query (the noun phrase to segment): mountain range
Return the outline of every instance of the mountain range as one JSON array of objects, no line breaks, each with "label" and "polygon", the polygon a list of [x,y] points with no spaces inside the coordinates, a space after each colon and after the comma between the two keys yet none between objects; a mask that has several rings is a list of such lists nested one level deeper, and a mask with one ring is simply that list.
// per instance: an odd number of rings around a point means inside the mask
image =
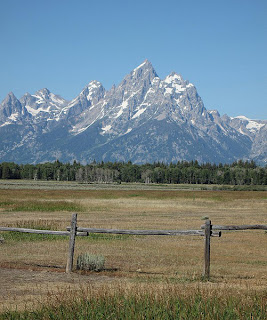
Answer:
[{"label": "mountain range", "polygon": [[196,160],[200,162],[229,163],[239,159],[248,160],[253,160],[262,165],[267,164],[267,120],[251,120],[243,116],[233,118],[226,115],[221,116],[217,110],[207,110],[194,85],[177,73],[173,72],[164,79],[160,79],[149,60],[145,60],[142,64],[129,73],[118,86],[113,86],[108,92],[99,81],[91,81],[76,98],[70,101],[52,93],[47,89],[42,89],[33,94],[26,93],[19,101],[12,92],[7,95],[0,105],[0,161],[13,161],[17,163],[37,163],[58,160],[64,162],[76,160],[82,163],[89,163],[93,161],[131,161],[135,163],[142,163],[158,161],[168,162],[176,162],[180,160]]}]

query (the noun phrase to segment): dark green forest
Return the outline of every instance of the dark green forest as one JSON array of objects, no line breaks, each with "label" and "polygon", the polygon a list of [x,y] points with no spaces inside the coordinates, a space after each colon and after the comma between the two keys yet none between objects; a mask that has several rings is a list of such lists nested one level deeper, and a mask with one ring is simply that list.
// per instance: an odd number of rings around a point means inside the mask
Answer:
[{"label": "dark green forest", "polygon": [[134,164],[130,161],[126,163],[122,162],[94,162],[90,164],[83,165],[75,161],[72,163],[62,163],[58,161],[39,164],[17,164],[13,162],[4,162],[0,163],[0,179],[25,179],[44,180],[67,181],[75,181],[89,183],[110,183],[133,182],[165,184],[214,184],[237,185],[267,185],[267,166],[263,167],[257,166],[254,161],[244,161],[240,160],[230,164],[218,164],[204,163],[200,164],[196,161],[180,161],[168,164],[158,162],[151,164],[147,163],[142,165]]}]

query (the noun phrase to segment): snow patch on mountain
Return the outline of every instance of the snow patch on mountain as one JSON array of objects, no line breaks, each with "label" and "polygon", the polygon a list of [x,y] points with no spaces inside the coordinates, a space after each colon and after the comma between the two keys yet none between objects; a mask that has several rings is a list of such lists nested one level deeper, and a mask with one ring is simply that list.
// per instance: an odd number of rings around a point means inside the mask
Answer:
[{"label": "snow patch on mountain", "polygon": [[116,119],[116,118],[120,117],[123,113],[123,111],[127,108],[128,104],[128,99],[124,101],[123,101],[121,105],[119,106],[119,110],[117,114],[116,114],[114,118]]},{"label": "snow patch on mountain", "polygon": [[237,116],[231,119],[238,119],[245,120],[249,121],[250,119],[242,115],[238,116]]},{"label": "snow patch on mountain", "polygon": [[165,93],[170,94],[174,93],[173,92],[173,88],[165,88]]},{"label": "snow patch on mountain", "polygon": [[0,127],[3,127],[11,124],[13,122],[7,121],[5,122],[4,123],[0,125]]},{"label": "snow patch on mountain", "polygon": [[43,111],[43,109],[35,109],[30,106],[26,105],[25,107],[30,114],[34,116],[35,116],[41,111]]},{"label": "snow patch on mountain", "polygon": [[106,125],[108,126],[102,127],[103,134],[107,133],[109,131],[111,131],[109,130],[113,127],[110,125]]},{"label": "snow patch on mountain", "polygon": [[[237,119],[241,121],[241,123],[243,123],[246,129],[250,131],[252,133],[256,133],[260,131],[260,129],[266,125],[266,123],[262,123],[262,121],[258,120],[253,120],[241,115],[234,118],[231,118],[232,120]],[[247,134],[242,129],[238,131],[243,134]]]},{"label": "snow patch on mountain", "polygon": [[126,132],[124,133],[125,135],[131,132],[132,130],[132,128],[128,128]]},{"label": "snow patch on mountain", "polygon": [[57,105],[64,105],[66,104],[66,100],[60,97],[59,96],[52,93],[51,93],[50,97],[53,102]]},{"label": "snow patch on mountain", "polygon": [[16,121],[18,119],[19,115],[19,113],[17,112],[12,114],[8,117],[11,121]]},{"label": "snow patch on mountain", "polygon": [[166,83],[176,83],[178,79],[178,82],[181,82],[183,80],[181,76],[181,75],[174,73],[172,73],[166,77],[164,81]]},{"label": "snow patch on mountain", "polygon": [[147,110],[145,109],[147,108],[142,108],[140,109],[136,112],[132,118],[133,119],[137,118],[138,117]]},{"label": "snow patch on mountain", "polygon": [[99,82],[94,80],[95,81],[91,81],[88,86],[88,90],[87,99],[88,101],[92,99],[94,96],[95,94],[96,96],[98,89],[103,85]]},{"label": "snow patch on mountain", "polygon": [[265,127],[265,124],[259,123],[255,121],[251,120],[249,120],[247,126],[246,124],[246,128],[252,132],[254,132],[259,131],[264,125]]}]

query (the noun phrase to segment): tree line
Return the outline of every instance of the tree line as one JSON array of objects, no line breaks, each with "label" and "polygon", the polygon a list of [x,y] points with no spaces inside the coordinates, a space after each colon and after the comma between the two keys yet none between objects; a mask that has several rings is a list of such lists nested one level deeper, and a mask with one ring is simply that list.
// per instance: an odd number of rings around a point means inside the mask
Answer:
[{"label": "tree line", "polygon": [[135,164],[131,162],[95,162],[85,165],[75,161],[72,163],[63,163],[59,161],[36,164],[17,164],[13,162],[4,162],[0,163],[0,179],[25,179],[44,180],[67,181],[74,181],[90,183],[112,183],[131,182],[173,184],[215,184],[238,185],[267,185],[267,166],[263,167],[257,166],[254,161],[244,161],[240,160],[229,164],[224,164],[198,163],[198,161],[179,161],[175,163],[166,164],[161,162],[142,164]]}]

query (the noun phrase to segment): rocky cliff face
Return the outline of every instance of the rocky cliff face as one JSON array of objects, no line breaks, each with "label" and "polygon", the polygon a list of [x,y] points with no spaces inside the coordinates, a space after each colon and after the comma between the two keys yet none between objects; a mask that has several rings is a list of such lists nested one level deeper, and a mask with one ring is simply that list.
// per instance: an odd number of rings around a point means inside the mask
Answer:
[{"label": "rocky cliff face", "polygon": [[73,101],[67,101],[44,88],[33,95],[27,93],[19,101],[11,92],[0,105],[0,161],[33,162],[53,161],[57,159],[64,161],[71,161],[75,159],[84,163],[96,160],[126,161],[131,160],[138,163],[158,161],[197,160],[201,162],[231,162],[238,159],[253,159],[263,164],[267,163],[267,121],[257,120],[251,120],[244,117],[231,118],[226,115],[221,117],[216,110],[207,111],[194,85],[186,80],[180,75],[174,72],[161,81],[150,62],[146,60],[125,77],[118,87],[113,86],[110,91],[105,90],[99,81],[91,81]]}]

